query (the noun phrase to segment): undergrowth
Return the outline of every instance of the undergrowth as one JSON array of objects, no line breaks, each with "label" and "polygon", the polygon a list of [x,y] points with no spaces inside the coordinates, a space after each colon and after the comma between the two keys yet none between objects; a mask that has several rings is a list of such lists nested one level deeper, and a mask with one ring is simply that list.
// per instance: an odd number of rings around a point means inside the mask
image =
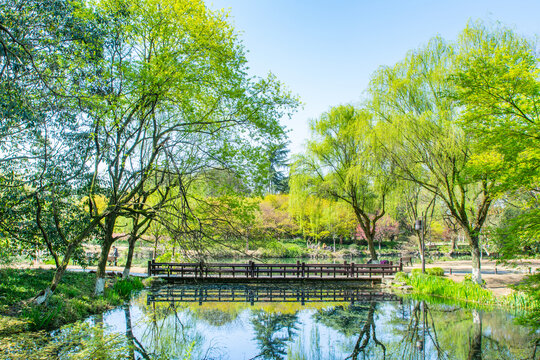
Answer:
[{"label": "undergrowth", "polygon": [[0,323],[6,323],[16,319],[24,320],[26,330],[32,331],[56,329],[65,324],[72,323],[85,318],[93,314],[97,314],[124,303],[134,291],[142,289],[143,285],[140,279],[134,278],[123,280],[108,279],[106,284],[105,295],[101,297],[94,297],[93,293],[95,278],[95,274],[84,272],[65,272],[61,282],[50,299],[47,305],[35,305],[31,300],[34,296],[47,287],[54,275],[54,270],[34,269],[0,269],[0,316]]}]

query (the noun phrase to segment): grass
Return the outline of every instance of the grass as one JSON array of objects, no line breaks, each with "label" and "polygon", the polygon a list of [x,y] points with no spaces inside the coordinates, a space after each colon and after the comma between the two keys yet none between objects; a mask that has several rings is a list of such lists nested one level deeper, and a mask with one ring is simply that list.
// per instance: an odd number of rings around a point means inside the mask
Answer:
[{"label": "grass", "polygon": [[0,336],[4,325],[17,319],[25,323],[25,330],[35,331],[56,329],[65,324],[72,323],[85,318],[90,315],[100,313],[123,303],[132,291],[142,288],[142,283],[139,279],[116,281],[109,279],[106,285],[105,296],[101,297],[93,297],[95,274],[83,272],[66,272],[50,300],[47,306],[37,306],[28,300],[48,286],[54,274],[54,270],[34,269],[7,269],[0,269]]},{"label": "grass", "polygon": [[409,276],[403,273],[397,273],[395,279],[404,282],[413,288],[412,293],[416,295],[436,297],[455,300],[459,302],[472,303],[484,306],[494,306],[533,313],[540,312],[540,298],[529,292],[518,292],[502,297],[495,297],[492,292],[471,281],[467,280],[460,282],[456,282],[445,277],[418,273]]}]

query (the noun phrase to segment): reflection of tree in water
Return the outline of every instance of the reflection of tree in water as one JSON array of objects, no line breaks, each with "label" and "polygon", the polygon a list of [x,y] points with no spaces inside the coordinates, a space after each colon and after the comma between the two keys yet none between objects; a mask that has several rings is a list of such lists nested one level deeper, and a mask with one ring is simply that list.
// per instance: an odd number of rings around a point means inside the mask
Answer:
[{"label": "reflection of tree in water", "polygon": [[371,307],[370,305],[363,304],[361,305],[351,305],[346,308],[340,305],[335,307],[318,310],[313,316],[316,321],[323,324],[328,327],[332,328],[341,333],[347,336],[358,334],[362,330],[364,322],[366,319]]},{"label": "reflection of tree in water", "polygon": [[145,348],[134,335],[133,332],[131,314],[131,308],[129,304],[124,306],[124,314],[126,326],[126,336],[130,344],[129,350],[130,354],[129,355],[129,359],[135,359],[135,352],[137,352],[142,358],[146,359],[150,359]]},{"label": "reflection of tree in water", "polygon": [[251,321],[255,334],[255,339],[259,345],[260,354],[251,359],[273,359],[278,360],[283,359],[286,354],[287,344],[293,339],[296,334],[298,329],[296,324],[298,319],[296,313],[292,314],[268,313],[262,310],[257,310],[252,316]]},{"label": "reflection of tree in water", "polygon": [[482,313],[477,310],[473,310],[473,325],[474,323],[472,338],[469,340],[470,344],[469,349],[468,360],[482,360]]},{"label": "reflection of tree in water", "polygon": [[[192,358],[201,359],[210,359],[219,356],[217,347],[210,346],[206,349],[203,348],[205,340],[204,336],[195,327],[196,320],[194,318],[182,320],[179,314],[179,310],[184,312],[185,308],[178,308],[171,303],[167,308],[157,307],[153,304],[152,309],[146,308],[146,317],[143,319],[145,323],[145,329],[141,338],[145,340],[148,358],[143,355],[144,359],[183,359],[186,355],[191,354]],[[191,315],[188,311],[184,313]]]},{"label": "reflection of tree in water", "polygon": [[360,355],[366,356],[366,351],[370,350],[370,345],[381,348],[383,358],[386,358],[386,347],[377,338],[374,317],[377,303],[373,302],[368,305],[350,305],[347,309],[342,306],[338,306],[328,309],[319,310],[314,316],[316,321],[336,330],[341,333],[347,336],[358,336],[351,354],[345,359],[357,360]]},{"label": "reflection of tree in water", "polygon": [[437,331],[434,319],[429,306],[425,301],[420,301],[415,303],[414,307],[410,313],[409,321],[405,331],[404,337],[401,341],[402,348],[401,357],[404,359],[421,359],[432,358],[432,355],[426,354],[428,340],[433,346],[436,353],[436,359],[447,359],[447,354],[441,347],[439,343]]},{"label": "reflection of tree in water", "polygon": [[225,311],[218,309],[198,309],[193,313],[197,318],[206,322],[210,325],[217,327],[220,327],[231,323],[236,320],[238,316],[238,312]]},{"label": "reflection of tree in water", "polygon": [[[391,322],[398,341],[388,344],[391,349],[391,353],[399,354],[399,358],[406,360],[419,359],[465,359],[470,360],[493,359],[505,360],[522,359],[535,359],[534,336],[513,324],[511,318],[502,313],[491,312],[484,314],[479,310],[464,310],[459,307],[444,305],[429,304],[420,302],[407,302],[402,305],[403,309],[397,311],[401,319],[395,319]],[[499,319],[501,314],[505,320]]]}]

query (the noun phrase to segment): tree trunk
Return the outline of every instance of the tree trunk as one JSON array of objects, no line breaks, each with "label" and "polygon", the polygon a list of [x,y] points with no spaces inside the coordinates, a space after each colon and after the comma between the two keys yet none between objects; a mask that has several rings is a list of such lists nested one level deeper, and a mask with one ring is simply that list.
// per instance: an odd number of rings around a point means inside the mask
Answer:
[{"label": "tree trunk", "polygon": [[33,300],[35,304],[39,305],[43,304],[47,304],[50,298],[59,284],[66,269],[68,265],[73,252],[78,245],[79,242],[73,242],[68,245],[65,253],[61,263],[59,267],[57,267],[52,281],[50,285],[44,290],[39,293]]},{"label": "tree trunk", "polygon": [[481,257],[479,245],[479,235],[471,233],[471,231],[467,229],[465,232],[466,237],[468,238],[471,249],[472,261],[472,280],[477,283],[481,285],[482,284],[481,267]]},{"label": "tree trunk", "polygon": [[366,236],[365,236],[368,243],[368,248],[372,260],[378,260],[378,256],[375,249],[373,236],[372,234],[368,232],[364,232]]},{"label": "tree trunk", "polygon": [[54,277],[49,287],[39,293],[33,300],[36,305],[40,305],[44,304],[47,305],[50,298],[54,292],[58,285],[67,267],[67,263],[63,261],[62,265],[57,268],[56,269]]},{"label": "tree trunk", "polygon": [[103,295],[104,291],[105,279],[106,268],[108,259],[108,255],[110,251],[113,242],[111,238],[111,240],[107,240],[103,243],[96,273],[96,279],[94,292],[94,296],[98,296]]},{"label": "tree trunk", "polygon": [[108,257],[111,247],[114,242],[113,234],[116,218],[116,214],[112,214],[106,218],[105,223],[105,231],[103,244],[102,244],[100,256],[96,273],[96,279],[94,292],[94,296],[98,296],[103,295],[104,291],[105,279],[105,275]]},{"label": "tree trunk", "polygon": [[127,279],[129,276],[131,268],[133,255],[134,253],[134,249],[137,237],[133,235],[131,235],[128,242],[129,244],[126,262],[123,272],[122,277],[122,279]]}]

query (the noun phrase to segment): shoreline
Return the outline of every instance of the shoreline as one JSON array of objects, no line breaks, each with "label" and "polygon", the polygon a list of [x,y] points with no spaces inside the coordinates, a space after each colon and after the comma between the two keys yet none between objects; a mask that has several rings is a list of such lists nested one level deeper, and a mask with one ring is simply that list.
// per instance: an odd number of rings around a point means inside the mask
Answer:
[{"label": "shoreline", "polygon": [[[515,261],[511,264],[507,265],[499,264],[493,260],[487,259],[482,261],[482,277],[486,283],[485,288],[491,291],[495,297],[510,295],[514,290],[508,287],[520,283],[529,273],[534,274],[540,270],[540,259],[526,259]],[[426,268],[439,267],[445,271],[445,277],[460,283],[466,275],[471,273],[471,260],[450,260],[448,261],[436,261],[432,263],[426,264]],[[12,265],[2,267],[8,268],[31,269],[54,269],[55,265],[43,264],[34,265],[26,264],[10,264]],[[130,273],[133,276],[146,276],[148,268],[139,266],[132,266]],[[68,271],[83,271],[90,272],[96,270],[97,266],[89,266],[84,269],[80,266],[70,264],[67,268]],[[123,266],[108,266],[107,271],[121,274],[123,270]],[[420,264],[416,263],[412,266],[404,266],[403,271],[409,274],[412,269],[420,268]]]}]

